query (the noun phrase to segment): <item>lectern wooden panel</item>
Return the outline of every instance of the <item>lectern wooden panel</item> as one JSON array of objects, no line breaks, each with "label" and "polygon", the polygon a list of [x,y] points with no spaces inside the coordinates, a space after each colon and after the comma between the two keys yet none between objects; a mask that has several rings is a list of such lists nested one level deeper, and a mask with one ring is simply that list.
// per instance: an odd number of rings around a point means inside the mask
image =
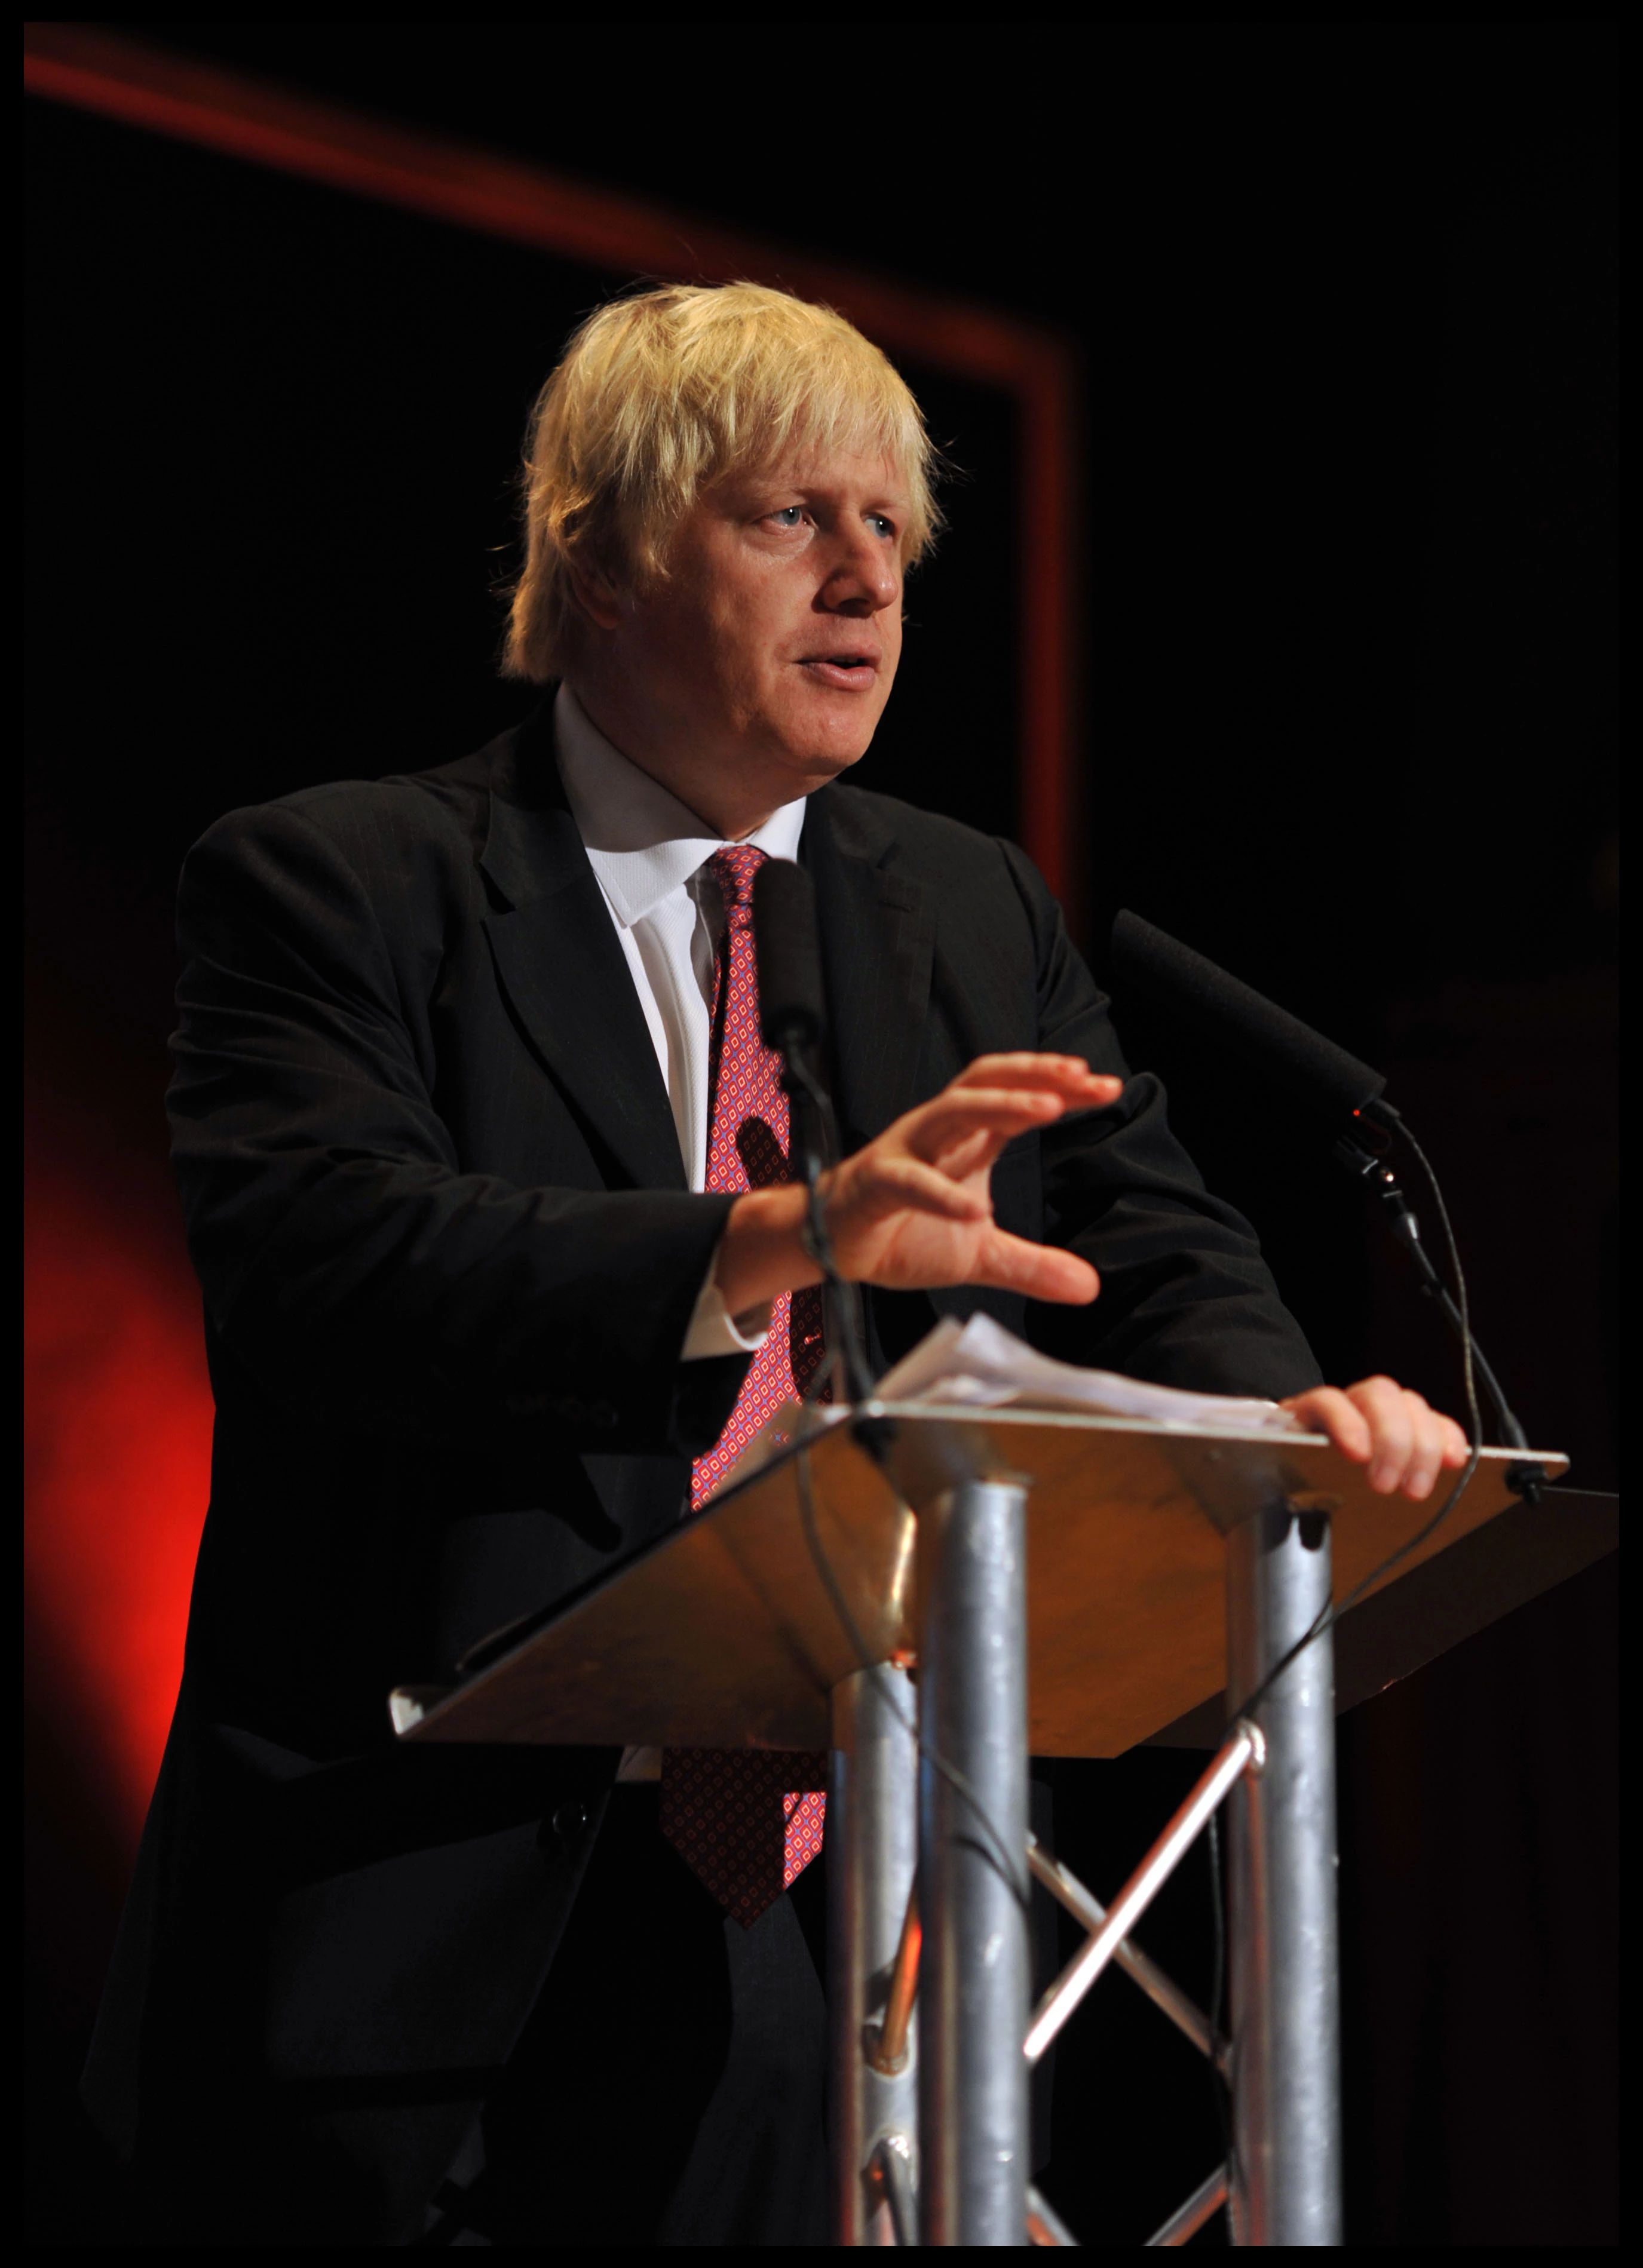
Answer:
[{"label": "lectern wooden panel", "polygon": [[[1112,1756],[1160,1732],[1226,1686],[1225,1534],[1276,1485],[1297,1508],[1330,1515],[1336,1597],[1342,1596],[1429,1521],[1433,1506],[1382,1496],[1323,1438],[1014,1410],[974,1413],[905,1403],[884,1407],[895,1429],[887,1473],[875,1467],[850,1440],[844,1412],[823,1411],[806,1448],[815,1535],[872,1660],[911,1658],[916,1643],[917,1521],[908,1504],[931,1501],[947,1484],[1013,1474],[1029,1480],[1027,1574],[1031,1750],[1041,1755]],[[429,1697],[405,1736],[416,1740],[822,1749],[829,1744],[829,1691],[858,1666],[807,1536],[797,1443],[445,1697]],[[1489,1450],[1455,1513],[1389,1580],[1398,1579],[1520,1501],[1506,1484],[1514,1453]],[[1541,1459],[1554,1478],[1567,1461]]]}]

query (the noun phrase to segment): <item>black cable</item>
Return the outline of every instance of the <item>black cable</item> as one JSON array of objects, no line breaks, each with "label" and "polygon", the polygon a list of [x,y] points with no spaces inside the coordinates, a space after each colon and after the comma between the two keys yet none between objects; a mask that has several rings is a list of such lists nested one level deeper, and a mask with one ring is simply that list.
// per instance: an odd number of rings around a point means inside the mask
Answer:
[{"label": "black cable", "polygon": [[1411,1128],[1400,1116],[1396,1116],[1396,1127],[1416,1158],[1429,1185],[1443,1233],[1455,1285],[1461,1329],[1464,1385],[1473,1449],[1474,1468],[1482,1446],[1482,1430],[1468,1292],[1455,1235],[1434,1169]]}]

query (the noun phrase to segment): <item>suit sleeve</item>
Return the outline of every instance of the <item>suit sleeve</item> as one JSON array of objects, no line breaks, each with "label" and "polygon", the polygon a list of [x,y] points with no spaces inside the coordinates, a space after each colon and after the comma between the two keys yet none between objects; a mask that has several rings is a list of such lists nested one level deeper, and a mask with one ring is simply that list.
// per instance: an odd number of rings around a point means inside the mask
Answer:
[{"label": "suit sleeve", "polygon": [[1320,1370],[1298,1323],[1284,1305],[1250,1225],[1230,1205],[1212,1197],[1168,1124],[1165,1090],[1154,1074],[1131,1072],[1122,1054],[1107,1000],[1071,943],[1058,907],[1029,859],[1007,843],[1005,852],[1032,927],[1036,961],[1041,1048],[1083,1057],[1094,1070],[1125,1078],[1124,1094],[1113,1109],[1070,1121],[1042,1137],[1045,1241],[1078,1251],[1101,1278],[1099,1297],[1087,1309],[1035,1304],[1028,1311],[1028,1336],[1043,1351],[1065,1359],[1199,1391],[1283,1397],[1320,1382]]},{"label": "suit sleeve", "polygon": [[[179,898],[180,1020],[168,1112],[191,1252],[221,1341],[270,1394],[312,1418],[461,1446],[650,1454],[699,1454],[718,1435],[746,1370],[745,1356],[680,1364],[680,1351],[731,1200],[684,1193],[526,1188],[460,1169],[412,1025],[417,955],[384,932],[382,903],[404,921],[404,894],[369,889],[332,835],[298,808],[277,806],[232,814],[210,832],[187,860]],[[422,946],[438,965],[438,912]]]}]

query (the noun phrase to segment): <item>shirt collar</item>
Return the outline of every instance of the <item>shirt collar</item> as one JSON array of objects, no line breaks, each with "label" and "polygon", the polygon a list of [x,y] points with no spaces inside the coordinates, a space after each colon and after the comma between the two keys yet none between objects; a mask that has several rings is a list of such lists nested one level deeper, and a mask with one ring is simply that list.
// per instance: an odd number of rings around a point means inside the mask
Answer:
[{"label": "shirt collar", "polygon": [[[562,682],[553,705],[556,747],[566,798],[594,871],[621,925],[630,927],[652,911],[664,897],[687,882],[725,842],[675,796],[618,751],[595,727],[569,687]],[[747,840],[772,857],[796,859],[807,804],[802,796],[783,806]]]}]

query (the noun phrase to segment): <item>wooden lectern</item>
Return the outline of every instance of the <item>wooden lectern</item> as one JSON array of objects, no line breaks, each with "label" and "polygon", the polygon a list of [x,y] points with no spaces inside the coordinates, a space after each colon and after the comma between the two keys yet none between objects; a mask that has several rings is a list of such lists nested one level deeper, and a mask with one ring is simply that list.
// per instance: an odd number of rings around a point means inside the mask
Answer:
[{"label": "wooden lectern", "polygon": [[[1332,1631],[1315,1639],[1240,1714],[1330,1597],[1341,1599],[1429,1521],[1433,1507],[1382,1497],[1320,1436],[908,1403],[870,1405],[867,1453],[850,1410],[814,1410],[696,1517],[548,1619],[500,1634],[467,1683],[446,1693],[406,1689],[390,1705],[404,1740],[833,1750],[829,1808],[833,2124],[838,2242],[918,2241],[952,2244],[1072,2241],[1028,2183],[1028,2067],[1110,1959],[1118,1961],[1229,2075],[1234,2153],[1153,2240],[1181,2243],[1226,2198],[1239,2242],[1323,2244],[1340,2241]],[[1357,1699],[1615,1545],[1614,1499],[1521,1504],[1507,1480],[1514,1453],[1489,1450],[1452,1515],[1338,1626]],[[1217,1749],[1197,1786],[1107,1914],[1028,1835],[1028,1755],[1111,1756],[1151,1739]],[[1128,1942],[1128,1931],[1216,1805],[1232,1795],[1229,2041]],[[1035,2013],[1029,2012],[1028,1869],[1085,1922],[1087,1942]]]}]

